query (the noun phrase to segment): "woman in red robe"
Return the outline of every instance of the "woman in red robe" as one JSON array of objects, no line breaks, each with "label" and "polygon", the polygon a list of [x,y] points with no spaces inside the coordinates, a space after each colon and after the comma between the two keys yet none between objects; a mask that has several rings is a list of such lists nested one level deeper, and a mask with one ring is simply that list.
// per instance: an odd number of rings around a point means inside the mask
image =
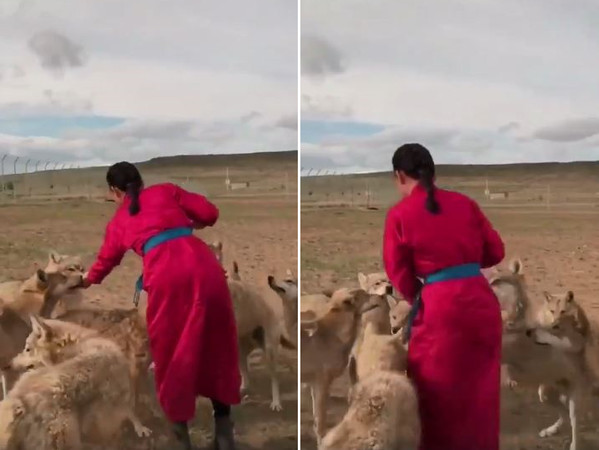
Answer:
[{"label": "woman in red robe", "polygon": [[435,186],[435,166],[429,151],[419,144],[405,144],[396,151],[392,160],[396,183],[403,199],[390,210],[387,216],[384,237],[384,261],[387,274],[393,285],[412,305],[413,321],[407,331],[409,341],[408,370],[418,392],[422,425],[421,450],[498,450],[500,418],[500,367],[502,324],[499,303],[480,269],[496,265],[504,259],[503,241],[475,202],[461,194],[440,189]]},{"label": "woman in red robe", "polygon": [[173,424],[175,435],[186,450],[192,449],[186,423],[194,417],[197,395],[212,399],[215,419],[215,449],[220,450],[234,450],[232,423],[230,419],[230,405],[239,403],[241,378],[239,369],[237,332],[233,308],[224,271],[208,245],[191,234],[192,230],[214,225],[218,218],[218,209],[203,196],[188,192],[173,184],[163,184],[144,188],[142,178],[135,166],[125,161],[111,166],[106,177],[112,197],[119,207],[107,226],[103,245],[85,280],[85,285],[98,284],[118,265],[127,251],[132,250],[143,257],[143,288],[149,293],[146,317],[151,352],[155,369],[155,381],[159,402],[167,417]]}]

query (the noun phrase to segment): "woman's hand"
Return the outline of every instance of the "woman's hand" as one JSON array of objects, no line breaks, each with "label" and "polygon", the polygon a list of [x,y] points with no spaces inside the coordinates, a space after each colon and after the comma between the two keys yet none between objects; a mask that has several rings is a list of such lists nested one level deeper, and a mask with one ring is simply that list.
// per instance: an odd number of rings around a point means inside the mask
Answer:
[{"label": "woman's hand", "polygon": [[89,274],[87,271],[83,276],[82,278],[80,287],[84,289],[86,289],[90,287],[91,285],[91,283],[88,278]]}]

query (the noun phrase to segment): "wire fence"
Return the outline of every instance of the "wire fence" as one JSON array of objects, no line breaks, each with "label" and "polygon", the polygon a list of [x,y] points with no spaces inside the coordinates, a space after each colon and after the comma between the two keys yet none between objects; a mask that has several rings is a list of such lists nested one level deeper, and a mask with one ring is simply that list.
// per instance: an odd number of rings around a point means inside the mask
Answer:
[{"label": "wire fence", "polygon": [[[10,155],[0,155],[0,202],[12,202],[32,200],[66,200],[76,198],[92,200],[105,200],[107,192],[105,177],[106,167],[81,168],[78,163],[45,161]],[[146,186],[168,182],[175,183],[190,191],[214,197],[223,196],[241,197],[248,196],[281,196],[297,202],[297,172],[289,168],[267,167],[262,170],[248,169],[241,167],[226,168],[222,167],[207,168],[191,164],[168,165],[154,164],[141,165]]]},{"label": "wire fence", "polygon": [[[579,178],[565,179],[538,177],[523,178],[511,177],[451,176],[437,178],[438,187],[463,193],[474,199],[486,208],[528,208],[535,210],[579,209],[586,211],[599,208],[599,182],[589,177],[583,181]],[[320,175],[304,175],[301,179],[301,203],[303,207],[350,207],[374,209],[388,208],[400,199],[391,174],[366,174],[356,175],[326,174],[322,171]]]}]

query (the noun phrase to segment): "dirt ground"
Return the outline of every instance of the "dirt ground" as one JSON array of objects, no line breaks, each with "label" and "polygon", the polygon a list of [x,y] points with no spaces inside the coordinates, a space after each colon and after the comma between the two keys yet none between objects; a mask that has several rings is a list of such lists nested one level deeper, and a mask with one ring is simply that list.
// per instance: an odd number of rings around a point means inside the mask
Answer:
[{"label": "dirt ground", "polygon": [[[89,265],[101,243],[105,226],[115,208],[113,203],[74,201],[0,206],[2,229],[0,236],[0,277],[5,280],[26,278],[33,273],[35,262],[45,266],[51,248],[63,254],[78,254]],[[221,239],[225,246],[225,262],[230,264],[235,258],[239,263],[242,276],[267,290],[266,280],[268,274],[284,276],[287,268],[297,271],[297,203],[284,197],[260,198],[244,198],[214,199],[222,213],[217,227],[199,232],[200,236],[207,241]],[[253,357],[250,375],[254,387],[241,405],[234,408],[233,415],[240,449],[272,449],[289,450],[297,448],[297,356],[293,353],[286,353],[286,359],[291,361],[291,369],[282,365],[279,370],[283,408],[282,412],[270,411],[270,381],[260,357]],[[90,288],[86,294],[92,304],[103,308],[130,307],[135,283],[141,267],[139,257],[130,253],[102,286]],[[149,398],[150,408],[139,413],[154,433],[153,440],[139,441],[130,430],[110,450],[127,448],[132,450],[177,449],[166,436],[165,422],[160,416],[155,399]],[[192,431],[193,442],[201,449],[212,448],[212,423],[211,408],[207,402],[200,400]],[[295,341],[296,332],[290,329],[290,334]]]},{"label": "dirt ground", "polygon": [[[599,211],[592,205],[586,208],[548,211],[525,208],[499,208],[487,209],[488,215],[505,240],[508,258],[520,257],[524,263],[531,297],[536,298],[545,290],[556,293],[573,290],[576,297],[596,326],[599,319],[599,226]],[[385,210],[361,210],[349,208],[322,208],[302,208],[301,243],[302,293],[318,292],[321,287],[357,285],[357,272],[381,271],[381,242]],[[535,391],[517,389],[502,393],[502,417],[501,450],[528,450],[532,449],[563,450],[568,445],[570,429],[566,426],[557,437],[540,439],[537,432],[556,421],[556,415],[540,404]],[[301,397],[301,449],[313,450],[311,402],[309,392],[304,390]],[[347,377],[336,381],[332,394],[329,422],[331,426],[338,422],[346,409]],[[581,450],[599,449],[599,431],[597,424],[584,417],[581,421]]]}]

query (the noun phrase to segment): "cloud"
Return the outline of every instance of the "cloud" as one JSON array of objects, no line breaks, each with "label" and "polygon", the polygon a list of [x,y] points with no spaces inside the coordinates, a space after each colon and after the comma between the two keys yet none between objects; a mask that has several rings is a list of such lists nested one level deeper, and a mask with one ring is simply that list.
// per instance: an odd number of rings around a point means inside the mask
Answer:
[{"label": "cloud", "polygon": [[287,129],[293,130],[297,130],[298,126],[298,118],[297,114],[294,115],[284,116],[280,118],[280,119],[276,121],[275,126]]},{"label": "cloud", "polygon": [[319,36],[311,35],[302,35],[301,40],[301,67],[302,75],[313,76],[320,76],[341,73],[345,70],[345,66],[341,52],[325,39]]},{"label": "cloud", "polygon": [[[41,158],[44,153],[67,161],[75,159],[82,164],[114,161],[125,154],[139,160],[161,155],[189,153],[224,153],[289,149],[297,148],[297,73],[298,69],[297,2],[290,0],[223,0],[216,2],[146,0],[139,2],[80,0],[25,0],[10,16],[0,15],[0,131],[0,153],[20,151],[23,156],[35,154]],[[101,126],[92,126],[95,117],[108,118]],[[21,68],[19,74],[14,73],[13,67]]]},{"label": "cloud", "polygon": [[301,100],[302,120],[322,120],[345,119],[352,116],[352,109],[349,105],[339,98],[337,97],[325,95],[314,97],[306,94],[302,94]]},{"label": "cloud", "polygon": [[533,136],[538,139],[549,141],[564,142],[573,142],[583,140],[595,135],[599,134],[599,118],[593,117],[570,120],[567,120],[545,127],[539,129],[534,132]]},{"label": "cloud", "polygon": [[[436,148],[441,158],[453,162],[511,162],[529,158],[535,161],[569,158],[585,160],[597,156],[591,141],[599,142],[599,127],[595,122],[599,93],[595,84],[599,75],[599,28],[593,25],[599,18],[599,3],[584,0],[575,11],[560,2],[539,3],[532,0],[506,0],[502,2],[459,0],[453,1],[412,2],[347,0],[302,0],[302,30],[308,36],[317,36],[325,42],[332,43],[342,62],[351,60],[332,76],[308,76],[302,78],[302,117],[325,122],[342,120],[379,125],[392,130],[439,130],[452,130],[454,136]],[[337,143],[332,146],[329,135],[314,143],[310,133],[308,151],[334,152],[334,164],[357,167],[367,160],[370,167],[386,168],[385,157],[378,162],[372,153],[390,148],[376,145],[386,134],[374,133],[369,141],[360,141],[360,148],[352,149],[357,143],[349,128],[346,136],[333,136]],[[355,158],[346,164],[338,154]],[[587,118],[572,121],[572,117]]]},{"label": "cloud", "polygon": [[80,67],[84,64],[82,48],[65,36],[54,31],[46,30],[34,34],[28,41],[28,45],[31,51],[37,56],[42,67],[51,71],[61,73],[70,68]]}]

